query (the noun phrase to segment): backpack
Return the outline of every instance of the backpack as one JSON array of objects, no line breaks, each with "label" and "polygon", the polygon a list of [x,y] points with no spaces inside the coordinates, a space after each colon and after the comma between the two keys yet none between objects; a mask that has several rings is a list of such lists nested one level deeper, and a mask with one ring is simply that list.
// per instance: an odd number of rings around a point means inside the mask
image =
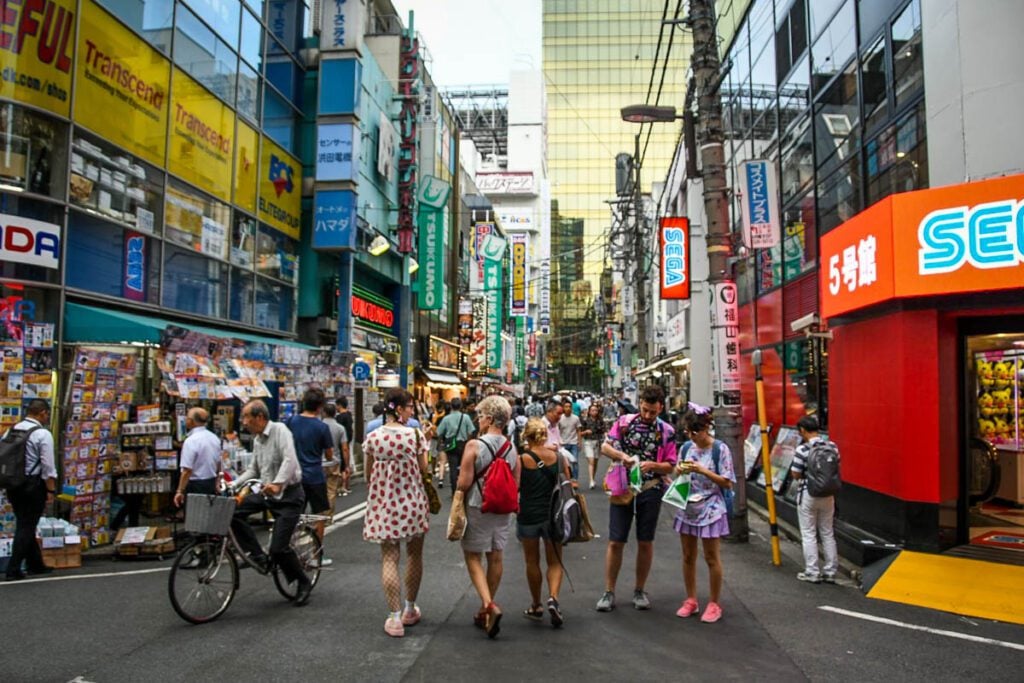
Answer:
[{"label": "backpack", "polygon": [[0,488],[10,491],[20,488],[33,477],[40,477],[42,470],[42,459],[38,459],[34,474],[26,474],[25,470],[27,457],[27,445],[29,438],[34,431],[41,428],[37,425],[27,430],[10,429],[0,441]]},{"label": "backpack", "polygon": [[563,457],[559,455],[556,460],[557,481],[555,487],[551,494],[549,524],[550,540],[557,544],[564,544],[576,541],[581,539],[581,529],[583,525],[582,512],[571,481],[564,473]]},{"label": "backpack", "polygon": [[[731,488],[728,489],[720,487],[726,507],[728,517],[733,518],[734,507],[735,491]],[[716,439],[713,444],[712,449],[712,457],[715,473],[721,476],[720,462],[721,458],[721,442]],[[683,445],[682,458],[685,459],[686,454],[693,444],[692,440]]]},{"label": "backpack", "polygon": [[487,441],[479,440],[490,451],[492,458],[491,462],[483,472],[477,476],[476,482],[479,487],[482,478],[483,483],[480,489],[482,498],[481,509],[482,513],[502,514],[519,513],[519,501],[518,488],[512,470],[504,456],[511,447],[511,443],[507,438],[496,455]]},{"label": "backpack", "polygon": [[456,431],[456,436],[447,441],[443,449],[448,455],[450,461],[454,458],[454,466],[458,467],[461,462],[467,440],[458,440],[457,436],[462,424],[462,422],[465,417],[465,413],[460,413],[460,418],[457,424]]},{"label": "backpack", "polygon": [[806,484],[806,491],[813,497],[827,497],[834,496],[841,488],[839,453],[835,443],[825,439],[816,439],[810,445],[804,473]]}]

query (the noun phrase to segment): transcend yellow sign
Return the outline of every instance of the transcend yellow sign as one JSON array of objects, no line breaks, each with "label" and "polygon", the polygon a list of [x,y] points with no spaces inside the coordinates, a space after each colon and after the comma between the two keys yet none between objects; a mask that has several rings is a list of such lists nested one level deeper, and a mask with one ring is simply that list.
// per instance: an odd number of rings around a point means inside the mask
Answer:
[{"label": "transcend yellow sign", "polygon": [[168,169],[186,180],[226,201],[231,201],[234,128],[234,113],[201,85],[179,69],[173,68],[170,147],[168,151]]},{"label": "transcend yellow sign", "polygon": [[75,0],[24,0],[16,3],[12,0],[0,0],[0,95],[43,108],[67,118],[70,112],[71,72],[74,54]]},{"label": "transcend yellow sign", "polygon": [[263,136],[262,141],[258,206],[258,218],[262,221],[295,239],[299,239],[299,234],[301,203],[301,164],[271,139]]},{"label": "transcend yellow sign", "polygon": [[236,205],[245,210],[255,214],[257,209],[258,163],[259,156],[258,151],[259,137],[256,131],[239,120],[237,126],[235,150],[235,168],[234,201]]},{"label": "transcend yellow sign", "polygon": [[164,165],[168,111],[169,62],[156,51],[92,2],[82,1],[75,74],[76,78],[75,118],[77,122],[109,140],[160,166]]}]

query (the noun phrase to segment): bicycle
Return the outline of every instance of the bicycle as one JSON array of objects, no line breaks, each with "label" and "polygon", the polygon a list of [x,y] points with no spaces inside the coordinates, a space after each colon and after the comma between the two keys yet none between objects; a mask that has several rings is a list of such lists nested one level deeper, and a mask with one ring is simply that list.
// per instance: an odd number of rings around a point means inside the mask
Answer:
[{"label": "bicycle", "polygon": [[[189,494],[186,510],[186,531],[199,534],[177,554],[170,571],[168,590],[172,607],[181,618],[193,624],[208,623],[218,618],[227,610],[239,588],[239,562],[264,576],[271,574],[278,592],[289,601],[296,600],[299,584],[295,580],[290,582],[272,559],[264,566],[254,562],[240,546],[230,524],[237,502],[227,487],[220,496]],[[302,514],[289,543],[314,587],[320,576],[322,556],[322,544],[312,525],[331,519],[325,516]],[[253,492],[258,493],[259,480],[249,480],[238,485],[237,490],[253,485]]]}]

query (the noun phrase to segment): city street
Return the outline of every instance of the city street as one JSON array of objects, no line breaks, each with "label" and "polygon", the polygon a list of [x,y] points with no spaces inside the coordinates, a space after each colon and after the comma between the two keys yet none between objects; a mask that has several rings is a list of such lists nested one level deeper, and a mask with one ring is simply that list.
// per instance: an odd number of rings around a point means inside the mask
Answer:
[{"label": "city street", "polygon": [[[722,620],[713,626],[674,617],[681,598],[680,547],[664,509],[649,590],[654,607],[650,612],[636,612],[630,604],[633,554],[629,548],[618,590],[619,609],[607,615],[593,610],[602,588],[605,538],[565,550],[576,593],[564,591],[565,628],[557,631],[518,616],[529,602],[520,548],[511,542],[498,601],[506,612],[499,638],[492,643],[470,622],[477,605],[457,545],[443,539],[445,512],[436,517],[425,550],[426,573],[419,602],[425,618],[402,639],[388,638],[382,628],[386,614],[376,547],[361,540],[362,482],[351,496],[339,499],[340,520],[326,538],[326,549],[335,564],[324,572],[308,606],[299,610],[282,600],[269,579],[244,570],[241,591],[223,618],[204,627],[186,624],[171,610],[166,591],[169,562],[87,561],[84,568],[37,580],[0,584],[0,628],[7,651],[0,661],[0,681],[128,681],[285,680],[308,681],[491,680],[708,680],[713,678],[779,680],[1014,680],[1024,653],[1024,628],[867,599],[850,582],[835,587],[796,582],[798,547],[784,540],[784,566],[772,568],[765,526],[755,517],[750,544],[724,546],[725,580]],[[607,506],[601,491],[587,491],[597,532],[606,535]],[[706,576],[700,568],[701,603],[706,602]]]}]

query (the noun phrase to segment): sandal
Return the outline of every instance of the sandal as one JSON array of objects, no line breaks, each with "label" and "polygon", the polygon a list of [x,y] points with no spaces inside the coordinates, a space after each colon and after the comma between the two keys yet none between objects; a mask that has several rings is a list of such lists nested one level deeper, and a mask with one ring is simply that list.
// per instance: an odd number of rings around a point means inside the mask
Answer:
[{"label": "sandal", "polygon": [[488,611],[486,607],[479,610],[473,617],[473,624],[478,628],[484,629],[486,626],[487,613]]},{"label": "sandal", "polygon": [[496,638],[500,631],[500,622],[503,615],[498,605],[492,601],[487,608],[485,628],[488,638],[492,639]]},{"label": "sandal", "polygon": [[543,620],[545,610],[541,604],[535,604],[523,611],[523,616],[529,620],[539,622]]},{"label": "sandal", "polygon": [[560,628],[564,622],[563,616],[560,610],[560,606],[558,600],[552,596],[547,600],[547,608],[551,618],[551,623],[554,628]]}]

